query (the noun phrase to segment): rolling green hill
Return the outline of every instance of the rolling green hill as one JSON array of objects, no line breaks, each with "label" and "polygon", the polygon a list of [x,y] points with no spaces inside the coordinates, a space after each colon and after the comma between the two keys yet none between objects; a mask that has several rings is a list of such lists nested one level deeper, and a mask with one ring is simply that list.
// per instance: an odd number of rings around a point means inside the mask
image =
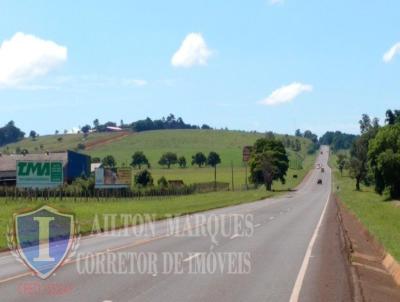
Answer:
[{"label": "rolling green hill", "polygon": [[[125,133],[93,133],[86,138],[81,134],[59,135],[53,135],[38,137],[35,141],[28,139],[2,147],[3,151],[14,152],[16,148],[27,149],[31,153],[49,151],[56,151],[76,148],[79,143],[84,144],[88,147],[83,152],[95,157],[103,158],[107,155],[113,155],[119,166],[129,166],[132,154],[136,151],[143,151],[151,163],[151,172],[155,180],[163,176],[170,180],[175,179],[182,179],[185,183],[208,182],[214,180],[214,173],[212,168],[208,167],[199,168],[190,164],[192,155],[200,151],[207,155],[211,150],[220,154],[222,162],[218,167],[217,180],[231,183],[232,179],[231,163],[233,163],[233,177],[235,186],[244,186],[246,179],[245,167],[242,161],[242,146],[251,145],[265,134],[240,131],[214,130],[160,130],[135,133],[131,132]],[[290,168],[288,172],[288,179],[297,174],[301,178],[313,162],[315,157],[306,155],[310,141],[300,137],[301,149],[298,153],[287,148],[290,161]],[[158,161],[162,154],[169,151],[174,152],[181,156],[185,156],[189,167],[184,169],[175,166],[170,169],[163,168],[158,165]],[[290,136],[288,138],[292,140],[295,138]],[[59,142],[59,137],[63,138]],[[282,138],[284,136],[276,135]]]},{"label": "rolling green hill", "polygon": [[[113,155],[117,160],[120,165],[124,164],[129,166],[132,154],[136,151],[142,151],[145,153],[153,167],[158,167],[157,163],[161,155],[165,152],[169,151],[185,156],[190,165],[192,155],[199,151],[203,152],[207,155],[210,151],[214,151],[220,154],[222,160],[221,167],[227,167],[233,162],[234,166],[242,166],[242,150],[243,146],[254,144],[255,140],[264,136],[264,134],[235,131],[213,130],[160,130],[158,131],[149,131],[131,134],[111,144],[105,144],[93,149],[87,153],[93,156],[103,157],[109,154]],[[302,150],[301,154],[305,156],[305,151],[307,150],[308,140],[300,139],[302,143]]]},{"label": "rolling green hill", "polygon": [[[96,156],[101,158],[109,154],[113,155],[116,159],[119,165],[129,166],[132,154],[136,151],[143,151],[148,158],[152,166],[151,171],[155,181],[164,175],[168,180],[181,179],[186,183],[209,182],[214,180],[214,170],[209,167],[200,168],[190,165],[192,155],[199,151],[203,152],[207,155],[211,151],[215,151],[220,154],[222,162],[218,167],[217,172],[217,177],[218,181],[227,182],[232,183],[232,176],[231,161],[233,164],[233,178],[235,188],[243,187],[246,182],[246,172],[245,167],[242,161],[242,147],[248,145],[252,145],[259,138],[263,137],[265,134],[236,131],[210,130],[162,130],[158,131],[149,131],[131,134],[111,144],[102,145],[88,152],[91,156]],[[288,150],[290,162],[290,167],[287,178],[291,180],[296,173],[299,178],[303,177],[314,161],[314,156],[307,155],[307,151],[310,141],[304,139],[300,139],[302,146],[300,153]],[[158,165],[158,161],[161,155],[168,151],[175,152],[180,156],[185,156],[188,163],[188,168],[182,169],[176,166],[169,169],[163,168]],[[279,186],[279,188],[286,189],[293,186],[293,182],[289,181],[285,186]]]},{"label": "rolling green hill", "polygon": [[98,144],[105,143],[110,140],[119,137],[122,133],[92,133],[85,138],[83,134],[68,134],[50,135],[40,136],[33,140],[30,138],[26,138],[16,143],[9,144],[4,146],[0,147],[1,152],[6,153],[16,153],[17,148],[21,149],[27,149],[31,153],[35,153],[49,151],[64,151],[68,149],[73,150],[77,148],[78,144],[84,144],[88,146]]}]

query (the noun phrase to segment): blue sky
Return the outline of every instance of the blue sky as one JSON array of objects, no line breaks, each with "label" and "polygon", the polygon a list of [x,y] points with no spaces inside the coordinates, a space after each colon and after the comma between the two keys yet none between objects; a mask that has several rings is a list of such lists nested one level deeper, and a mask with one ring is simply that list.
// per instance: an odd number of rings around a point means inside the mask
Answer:
[{"label": "blue sky", "polygon": [[25,131],[33,129],[44,135],[90,123],[95,119],[128,122],[147,117],[158,118],[173,113],[188,122],[198,124],[207,123],[215,127],[263,131],[270,130],[280,133],[294,133],[296,128],[309,129],[319,134],[329,130],[339,130],[354,133],[358,132],[358,120],[363,112],[382,119],[387,108],[399,108],[400,50],[399,1],[370,1],[270,0],[138,1],[0,1],[0,125],[12,120]]}]

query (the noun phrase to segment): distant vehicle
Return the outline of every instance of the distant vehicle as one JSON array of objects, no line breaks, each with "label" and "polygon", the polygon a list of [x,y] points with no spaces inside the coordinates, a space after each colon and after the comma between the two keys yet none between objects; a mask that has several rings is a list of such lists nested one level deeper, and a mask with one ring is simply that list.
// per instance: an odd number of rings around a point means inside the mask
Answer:
[{"label": "distant vehicle", "polygon": [[320,169],[321,168],[321,164],[318,163],[316,166],[317,169]]},{"label": "distant vehicle", "polygon": [[324,168],[321,168],[321,172],[324,173]]},{"label": "distant vehicle", "polygon": [[317,184],[322,184],[322,179],[318,179]]},{"label": "distant vehicle", "polygon": [[321,151],[320,154],[323,154],[323,151]]}]

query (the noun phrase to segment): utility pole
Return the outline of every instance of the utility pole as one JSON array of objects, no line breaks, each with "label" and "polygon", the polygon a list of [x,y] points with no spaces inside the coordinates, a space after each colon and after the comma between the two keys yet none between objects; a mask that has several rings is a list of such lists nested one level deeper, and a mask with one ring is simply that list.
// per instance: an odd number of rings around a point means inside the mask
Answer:
[{"label": "utility pole", "polygon": [[248,184],[247,169],[247,162],[244,162],[245,166],[245,182],[246,190],[248,190]]},{"label": "utility pole", "polygon": [[234,176],[233,165],[233,161],[231,161],[231,177],[232,187],[232,191],[234,191]]}]

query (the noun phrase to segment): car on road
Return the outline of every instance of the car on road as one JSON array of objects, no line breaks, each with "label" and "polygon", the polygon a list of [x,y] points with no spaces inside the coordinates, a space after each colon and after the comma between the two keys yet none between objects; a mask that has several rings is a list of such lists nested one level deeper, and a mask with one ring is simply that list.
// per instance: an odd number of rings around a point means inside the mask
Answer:
[{"label": "car on road", "polygon": [[321,172],[324,173],[324,168],[321,168]]},{"label": "car on road", "polygon": [[322,184],[322,179],[318,179],[317,184]]}]

